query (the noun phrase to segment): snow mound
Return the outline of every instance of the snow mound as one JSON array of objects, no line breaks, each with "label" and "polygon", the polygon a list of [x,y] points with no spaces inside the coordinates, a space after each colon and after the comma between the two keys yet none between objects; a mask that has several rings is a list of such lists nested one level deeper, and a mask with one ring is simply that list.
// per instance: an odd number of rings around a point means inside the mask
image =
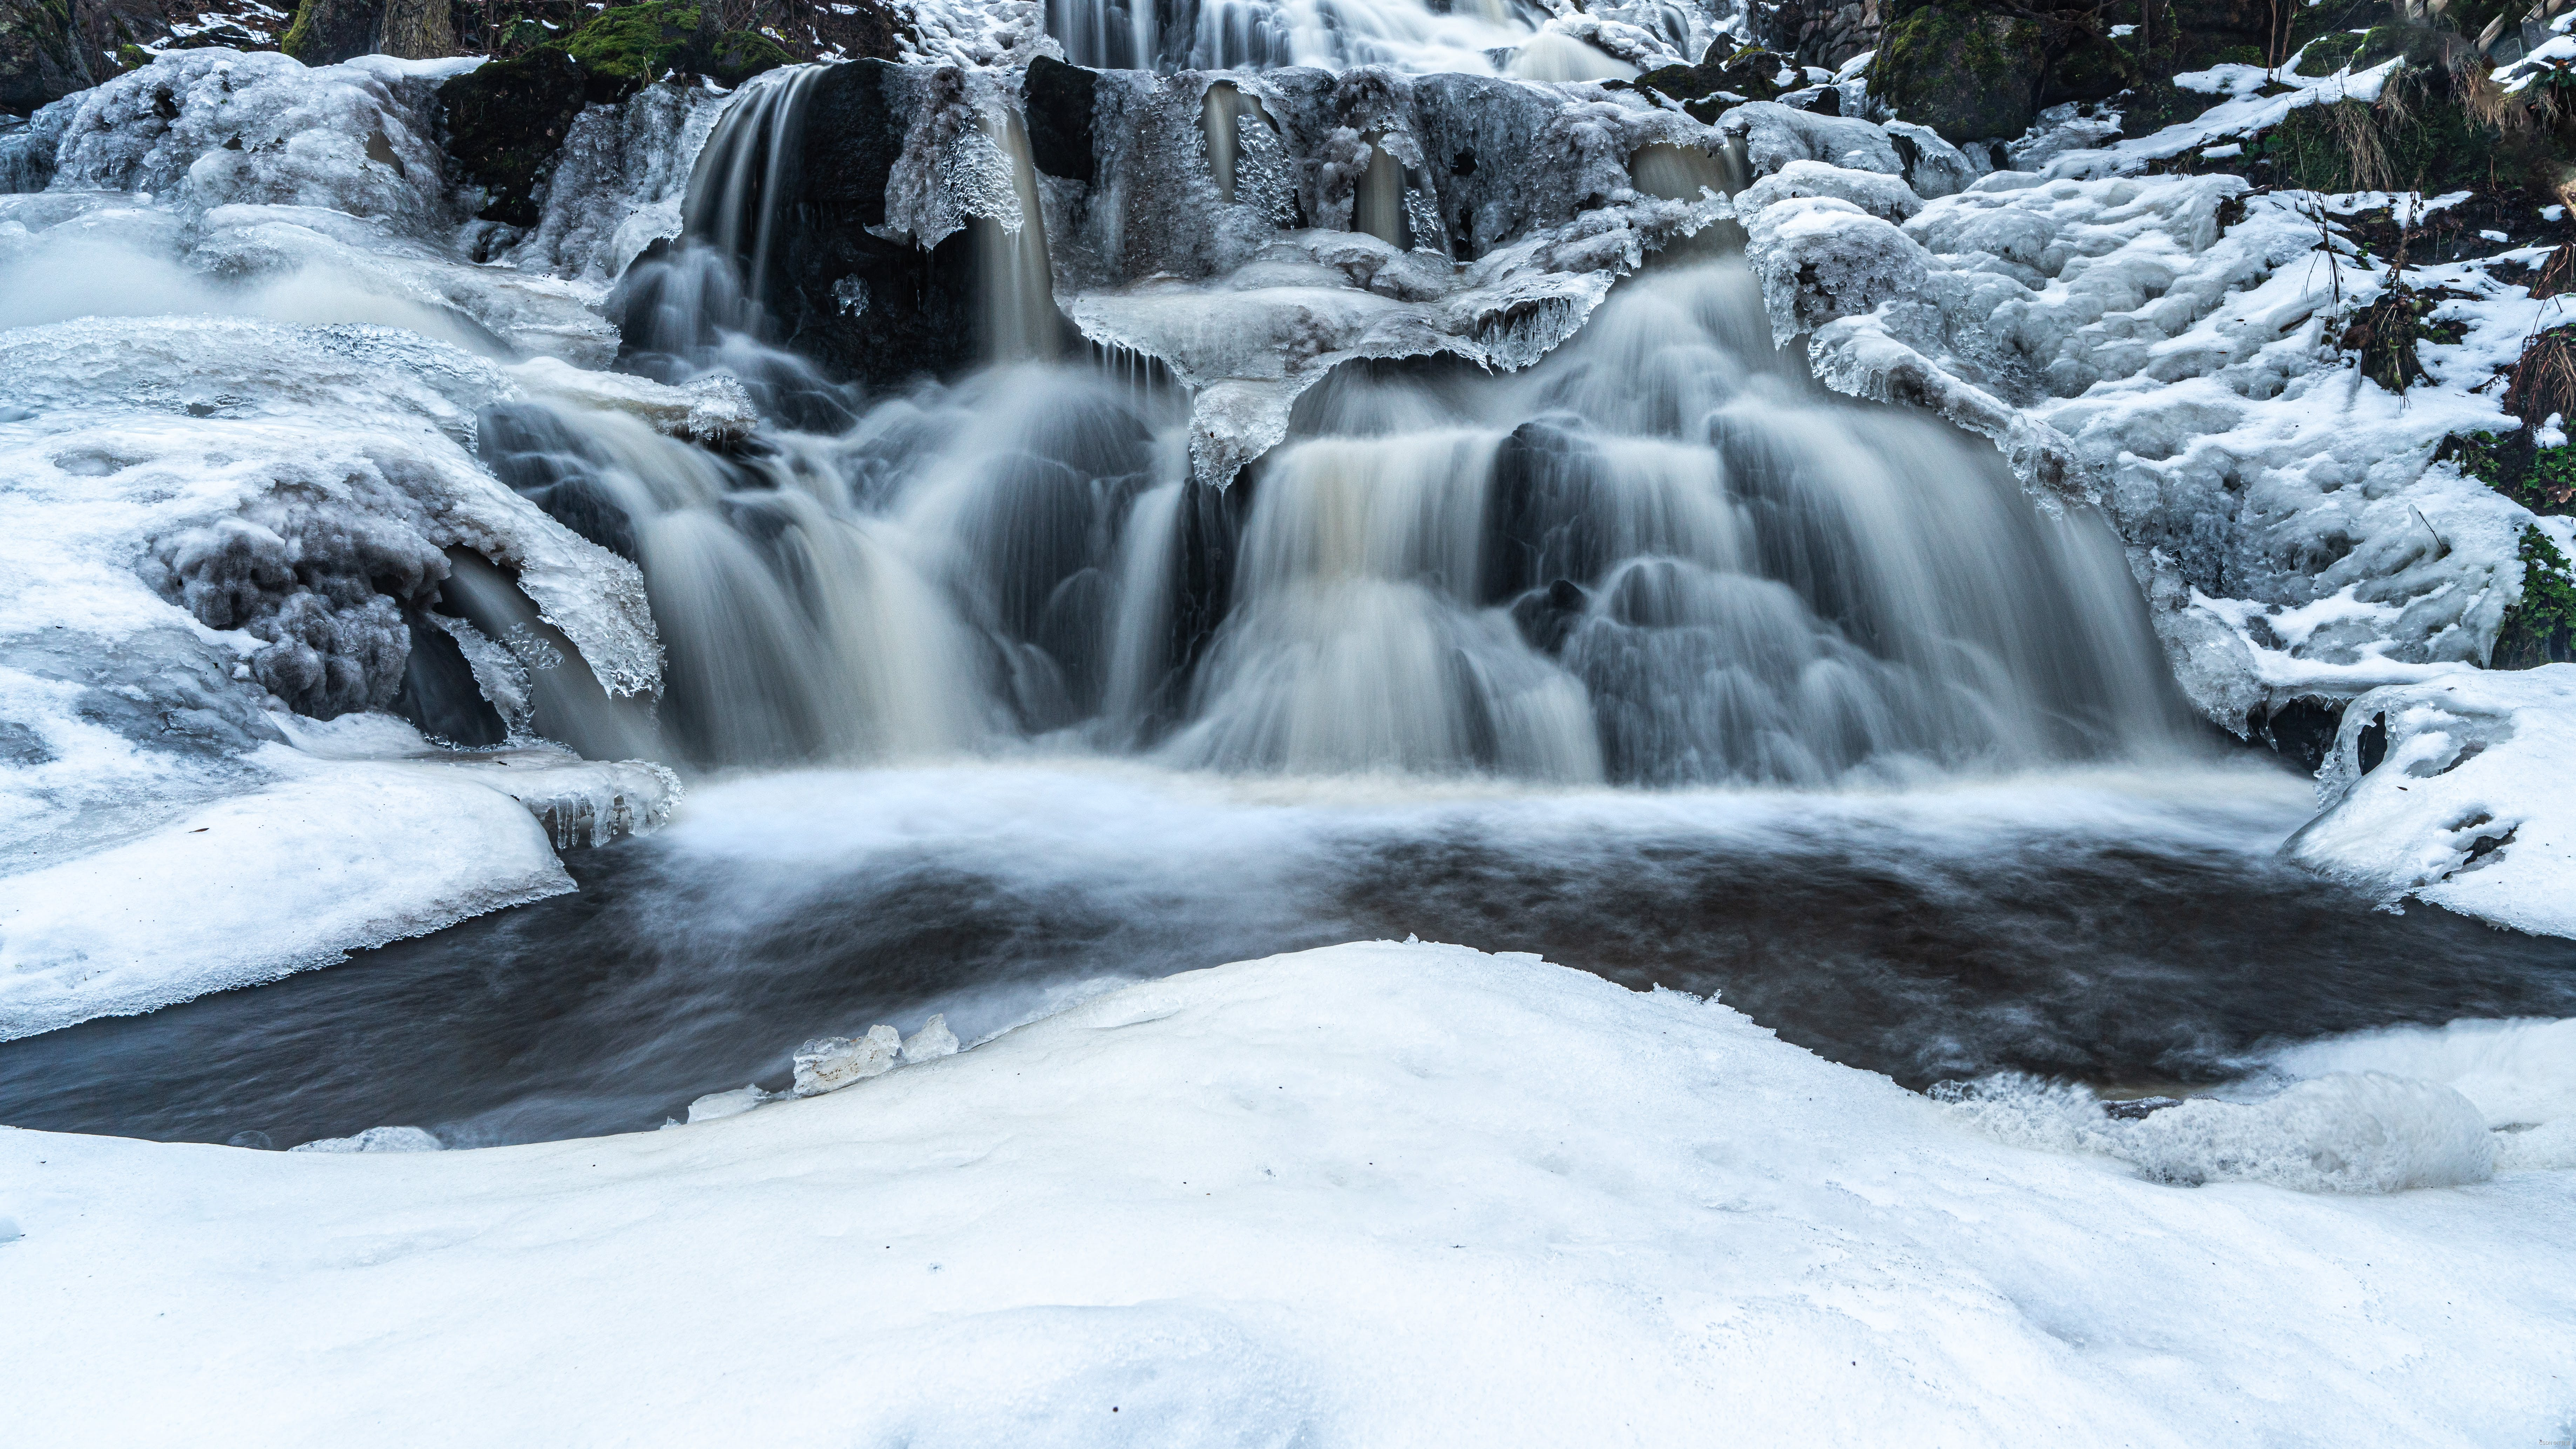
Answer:
[{"label": "snow mound", "polygon": [[[461,1441],[610,1437],[647,1445],[831,1435],[856,1445],[1586,1443],[1612,1422],[1628,1442],[1781,1445],[1872,1441],[1894,1422],[1928,1443],[2300,1441],[2431,1446],[2545,1439],[2563,1424],[2576,1284],[2558,1244],[2564,1179],[2537,1173],[2395,1197],[2145,1182],[2117,1162],[1999,1144],[1923,1098],[1785,1045],[1724,1006],[1462,948],[1374,943],[1271,958],[1139,985],[855,1091],[771,1105],[683,1131],[476,1151],[297,1155],[0,1131],[13,1286],[49,1309],[0,1318],[0,1349],[19,1372],[13,1431],[23,1445],[144,1441],[179,1425],[204,1445],[342,1443],[395,1415],[416,1436]],[[719,1375],[672,1375],[672,1343],[760,1341]],[[863,1311],[776,1316],[822,1284]],[[160,1366],[161,1392],[127,1392],[139,1356]]]},{"label": "snow mound", "polygon": [[2320,779],[2321,813],[2285,847],[2314,868],[2380,892],[2392,902],[2411,896],[2528,933],[2576,937],[2576,788],[2565,783],[2569,761],[2576,761],[2576,665],[2555,664],[2528,671],[2455,673],[2432,681],[2372,689],[2349,706]]},{"label": "snow mound", "polygon": [[277,784],[188,809],[138,839],[0,878],[0,1041],[47,1031],[101,1015],[133,1014],[344,960],[349,952],[444,927],[477,914],[574,889],[539,822],[512,796],[433,765],[312,763],[281,748],[254,761],[285,777]]}]

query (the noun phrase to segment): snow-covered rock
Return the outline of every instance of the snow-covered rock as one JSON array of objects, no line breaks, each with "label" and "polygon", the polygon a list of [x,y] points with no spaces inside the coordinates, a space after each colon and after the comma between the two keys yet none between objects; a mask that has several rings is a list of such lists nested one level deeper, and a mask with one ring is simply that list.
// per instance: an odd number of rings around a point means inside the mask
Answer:
[{"label": "snow-covered rock", "polygon": [[[2564,1426],[2576,1284],[2563,1243],[2565,1174],[2499,1166],[2492,1181],[2390,1194],[2300,1192],[2254,1180],[2174,1187],[2099,1152],[2001,1144],[1951,1109],[1786,1045],[1723,1005],[1461,948],[1371,944],[1271,958],[1138,985],[856,1092],[789,1102],[682,1131],[475,1151],[297,1155],[0,1130],[0,1205],[24,1233],[0,1249],[14,1294],[44,1311],[0,1315],[15,1442],[36,1449],[182,1436],[205,1446],[346,1443],[391,1422],[444,1443],[602,1438],[652,1445],[829,1435],[858,1445],[1572,1443],[1614,1436],[1638,1444],[1802,1445],[1907,1437],[1956,1444],[2299,1442],[2414,1446],[2546,1441]],[[759,1343],[716,1374],[674,1373],[673,1344]],[[2397,1050],[2366,1042],[2342,1049],[2353,1071],[2391,1069]],[[780,1313],[823,1289],[851,1311]]]},{"label": "snow-covered rock", "polygon": [[2576,665],[2555,664],[2524,672],[2462,671],[2419,683],[2383,687],[2363,694],[2347,708],[2334,748],[2320,777],[2321,814],[2294,837],[2288,849],[2316,868],[2380,892],[2391,901],[2412,897],[2535,934],[2576,937]]}]

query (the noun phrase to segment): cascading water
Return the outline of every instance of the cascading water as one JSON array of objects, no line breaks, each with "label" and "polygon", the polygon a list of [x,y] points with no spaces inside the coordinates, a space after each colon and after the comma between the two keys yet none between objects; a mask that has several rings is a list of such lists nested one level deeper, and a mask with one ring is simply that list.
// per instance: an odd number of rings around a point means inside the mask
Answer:
[{"label": "cascading water", "polygon": [[[1479,73],[1491,70],[1490,53],[1528,43],[1545,10],[1516,0],[1463,0],[1443,5],[1417,0],[1091,0],[1048,0],[1047,27],[1074,64],[1088,67],[1169,71],[1259,69],[1301,64],[1328,68],[1395,63],[1411,69]],[[1591,69],[1582,79],[1618,73]]]},{"label": "cascading water", "polygon": [[[1008,170],[1008,193],[971,218],[982,356],[1001,362],[960,382],[885,392],[847,427],[761,439],[726,461],[622,420],[548,414],[561,437],[539,479],[547,506],[640,562],[671,658],[660,722],[670,753],[708,765],[936,755],[1026,740],[1228,770],[1473,772],[1550,782],[1823,784],[1944,769],[2012,769],[2154,749],[2181,736],[2180,716],[2117,546],[2090,513],[2039,514],[1987,450],[1917,416],[1833,400],[1772,347],[1757,285],[1712,239],[1622,285],[1573,341],[1524,374],[1496,377],[1438,364],[1346,365],[1297,405],[1288,439],[1223,492],[1190,478],[1185,391],[1163,378],[1047,362],[1062,334],[1028,132],[1015,112],[988,106],[976,124]],[[762,279],[765,258],[798,241],[779,209],[781,161],[799,126],[794,79],[738,103],[693,181],[687,242],[708,275]],[[768,349],[748,308],[725,316],[656,316],[677,367],[721,368]],[[1375,133],[1350,224],[1401,249],[1419,187]],[[1638,191],[1691,199],[1735,184],[1734,157],[1660,144],[1631,159]],[[1231,191],[1241,128],[1275,125],[1254,97],[1220,81],[1197,104],[1218,195]],[[710,307],[775,291],[766,279],[701,289]]]}]

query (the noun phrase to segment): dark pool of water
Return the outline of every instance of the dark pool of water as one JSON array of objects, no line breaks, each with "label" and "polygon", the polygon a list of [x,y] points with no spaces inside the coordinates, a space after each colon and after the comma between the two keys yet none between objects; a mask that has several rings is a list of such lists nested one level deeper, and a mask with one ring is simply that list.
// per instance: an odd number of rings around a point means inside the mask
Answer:
[{"label": "dark pool of water", "polygon": [[783,1080],[796,1041],[944,1011],[970,1036],[1027,1016],[1087,977],[1146,977],[1343,940],[1407,936],[1530,952],[1628,984],[1716,993],[1790,1041],[1914,1086],[2008,1068],[2104,1083],[2218,1081],[2264,1044],[2381,1026],[2475,1017],[2576,1015],[2576,946],[2492,929],[2426,906],[2397,915],[2282,863],[2241,826],[2130,831],[2029,820],[1874,818],[1860,809],[1813,821],[1788,810],[1704,825],[1653,814],[1635,821],[1464,808],[1314,821],[1252,832],[1237,863],[1191,836],[1159,856],[1110,859],[1060,840],[947,849],[937,832],[781,864],[646,839],[575,856],[580,890],[260,987],[0,1045],[0,1123],[215,1143],[255,1132],[279,1147],[383,1124],[422,1124],[461,1144],[646,1129],[706,1092]]}]

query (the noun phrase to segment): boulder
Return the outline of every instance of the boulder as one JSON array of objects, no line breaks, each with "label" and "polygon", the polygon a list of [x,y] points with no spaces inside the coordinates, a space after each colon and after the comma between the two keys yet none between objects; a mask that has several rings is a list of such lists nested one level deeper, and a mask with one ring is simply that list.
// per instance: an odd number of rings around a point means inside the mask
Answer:
[{"label": "boulder", "polygon": [[63,96],[97,83],[74,22],[71,0],[0,0],[0,113],[27,114]]}]

